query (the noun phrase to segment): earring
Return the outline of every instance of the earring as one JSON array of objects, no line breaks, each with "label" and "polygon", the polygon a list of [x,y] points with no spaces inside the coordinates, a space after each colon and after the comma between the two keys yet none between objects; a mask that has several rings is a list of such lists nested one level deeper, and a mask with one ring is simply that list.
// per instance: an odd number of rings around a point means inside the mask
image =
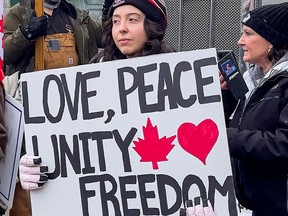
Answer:
[{"label": "earring", "polygon": [[268,52],[269,54],[270,52],[273,47],[269,47]]}]

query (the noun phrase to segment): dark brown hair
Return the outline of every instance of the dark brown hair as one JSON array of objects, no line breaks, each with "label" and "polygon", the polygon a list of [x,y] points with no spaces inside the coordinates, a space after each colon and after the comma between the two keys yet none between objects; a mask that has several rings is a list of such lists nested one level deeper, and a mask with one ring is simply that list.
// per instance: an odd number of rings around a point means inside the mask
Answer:
[{"label": "dark brown hair", "polygon": [[[167,43],[163,41],[166,30],[167,29],[160,25],[160,24],[153,21],[146,17],[144,21],[144,29],[147,35],[148,39],[143,48],[143,49],[136,54],[137,57],[163,53],[175,52],[175,50],[172,46]],[[94,63],[98,62],[109,61],[119,59],[126,59],[126,57],[117,47],[112,37],[112,28],[113,24],[112,22],[112,18],[109,18],[103,25],[103,36],[102,38],[103,42],[104,50],[97,54],[91,59],[90,63]]]},{"label": "dark brown hair", "polygon": [[268,55],[268,59],[272,62],[273,65],[281,59],[288,51],[287,49],[277,49],[273,48]]}]

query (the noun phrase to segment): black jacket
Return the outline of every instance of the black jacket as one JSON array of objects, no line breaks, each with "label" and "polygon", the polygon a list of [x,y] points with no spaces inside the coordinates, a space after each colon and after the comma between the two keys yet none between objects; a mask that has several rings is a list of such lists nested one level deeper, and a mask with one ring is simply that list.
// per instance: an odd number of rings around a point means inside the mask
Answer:
[{"label": "black jacket", "polygon": [[[234,126],[227,128],[227,132],[233,172],[236,194],[239,201],[243,206],[252,210],[258,215],[263,216],[269,215],[288,216],[287,205],[287,185],[288,163],[288,67],[287,56],[285,56],[286,61],[279,65],[277,70],[274,68],[268,78],[263,78],[259,85],[255,88],[248,99],[243,103],[238,104],[238,108],[234,114]],[[225,98],[224,102],[230,101]]]}]

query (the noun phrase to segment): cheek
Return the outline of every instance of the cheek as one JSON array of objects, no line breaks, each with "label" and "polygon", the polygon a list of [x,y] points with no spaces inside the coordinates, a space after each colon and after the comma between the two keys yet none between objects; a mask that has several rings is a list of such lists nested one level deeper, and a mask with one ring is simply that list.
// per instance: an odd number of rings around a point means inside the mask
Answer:
[{"label": "cheek", "polygon": [[135,35],[138,35],[139,39],[140,37],[143,38],[147,36],[145,35],[147,35],[145,31],[144,26],[140,26],[139,24],[139,26],[133,29]]},{"label": "cheek", "polygon": [[112,32],[112,37],[115,42],[116,32],[114,28],[113,29],[112,27],[112,31],[111,34]]},{"label": "cheek", "polygon": [[140,43],[144,45],[144,44],[148,39],[146,32],[145,32],[143,28],[142,31],[138,31],[137,35],[138,33],[138,37],[139,43]]},{"label": "cheek", "polygon": [[263,47],[259,46],[258,49],[254,49],[253,52],[253,53],[255,57],[255,58],[259,58],[264,57],[268,54],[268,50],[267,50]]},{"label": "cheek", "polygon": [[116,32],[112,30],[112,38],[117,47],[118,47],[117,42],[117,33]]}]

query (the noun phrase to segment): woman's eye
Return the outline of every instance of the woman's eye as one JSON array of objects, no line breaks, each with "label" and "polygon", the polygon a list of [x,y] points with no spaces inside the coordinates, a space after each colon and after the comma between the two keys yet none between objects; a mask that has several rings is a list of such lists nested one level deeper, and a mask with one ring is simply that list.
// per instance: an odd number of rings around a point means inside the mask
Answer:
[{"label": "woman's eye", "polygon": [[130,23],[131,22],[134,22],[138,20],[134,18],[129,18]]},{"label": "woman's eye", "polygon": [[247,31],[243,32],[246,33],[244,34],[248,36],[252,35],[252,33]]},{"label": "woman's eye", "polygon": [[112,23],[115,24],[119,23],[119,20],[113,20]]}]

